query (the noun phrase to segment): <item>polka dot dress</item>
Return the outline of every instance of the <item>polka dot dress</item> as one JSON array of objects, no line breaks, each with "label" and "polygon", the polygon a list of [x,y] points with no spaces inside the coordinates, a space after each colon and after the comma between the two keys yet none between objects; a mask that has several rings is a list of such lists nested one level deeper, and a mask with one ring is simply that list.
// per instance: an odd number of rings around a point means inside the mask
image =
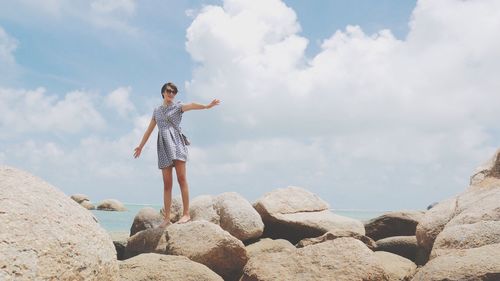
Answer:
[{"label": "polka dot dress", "polygon": [[176,160],[187,161],[188,157],[188,150],[180,134],[181,130],[180,125],[182,118],[182,104],[178,102],[168,105],[162,105],[156,108],[155,109],[153,115],[158,127],[157,149],[158,157],[158,168],[162,169],[173,165],[173,161]]}]

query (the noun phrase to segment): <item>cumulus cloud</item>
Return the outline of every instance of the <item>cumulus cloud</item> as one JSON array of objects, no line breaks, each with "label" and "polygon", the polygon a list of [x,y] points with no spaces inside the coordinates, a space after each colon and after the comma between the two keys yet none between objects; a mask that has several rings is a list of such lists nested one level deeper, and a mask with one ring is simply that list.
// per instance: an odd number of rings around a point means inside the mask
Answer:
[{"label": "cumulus cloud", "polygon": [[1,130],[0,137],[4,138],[22,133],[32,132],[67,133],[78,133],[84,130],[100,130],[106,126],[106,122],[96,107],[96,99],[92,93],[88,93],[81,91],[73,91],[68,93],[61,98],[55,95],[47,94],[45,88],[38,88],[34,90],[19,90],[0,88],[0,111],[2,115],[0,122],[0,126]]},{"label": "cumulus cloud", "polygon": [[119,114],[120,116],[125,117],[131,113],[135,111],[135,107],[133,103],[129,99],[132,88],[130,87],[120,87],[110,93],[105,99],[106,105],[111,108],[115,109]]},{"label": "cumulus cloud", "polygon": [[[297,171],[296,175],[313,167],[322,173],[305,173],[315,185],[307,186],[320,192],[330,188],[327,196],[347,198],[347,192],[364,194],[369,197],[384,191],[403,203],[405,194],[414,192],[420,206],[453,194],[463,189],[473,168],[493,152],[500,113],[496,108],[500,98],[497,92],[500,82],[496,77],[500,63],[500,39],[493,34],[500,28],[500,3],[496,1],[420,0],[413,13],[408,36],[402,40],[395,38],[389,29],[367,35],[359,26],[348,26],[343,30],[332,31],[332,36],[323,41],[320,52],[311,58],[304,56],[308,40],[299,34],[300,26],[294,12],[280,1],[247,1],[228,0],[221,6],[208,6],[198,14],[187,31],[186,49],[199,64],[186,86],[190,95],[203,101],[218,96],[224,104],[213,113],[212,123],[221,124],[211,130],[212,136],[231,135],[245,138],[245,148],[277,138],[296,144],[285,151],[302,154],[304,161],[289,161],[286,153],[274,160],[273,167],[289,167],[288,172]],[[215,154],[231,163],[245,162],[245,172],[259,166],[260,162],[247,159],[250,155]],[[270,146],[260,157],[286,146]],[[322,144],[311,151],[308,147],[318,138]],[[329,163],[321,170],[314,161]],[[277,175],[267,174],[268,181],[273,182]],[[301,180],[292,175],[290,184]],[[225,144],[230,148],[239,146],[232,142]],[[219,148],[206,147],[210,154]],[[236,169],[233,176],[238,176],[242,169]],[[200,117],[199,122],[206,122],[206,117]],[[224,170],[226,179],[231,175]],[[375,202],[362,202],[376,206]],[[308,158],[311,153],[317,157]]]}]

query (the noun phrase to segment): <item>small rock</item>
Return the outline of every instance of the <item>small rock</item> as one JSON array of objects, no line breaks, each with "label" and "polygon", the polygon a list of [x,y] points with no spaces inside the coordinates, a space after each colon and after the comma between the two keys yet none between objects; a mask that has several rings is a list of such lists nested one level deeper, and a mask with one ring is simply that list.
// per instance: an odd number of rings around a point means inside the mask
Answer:
[{"label": "small rock", "polygon": [[97,207],[98,210],[113,211],[126,211],[124,204],[119,201],[115,199],[105,199],[107,200],[103,200]]}]

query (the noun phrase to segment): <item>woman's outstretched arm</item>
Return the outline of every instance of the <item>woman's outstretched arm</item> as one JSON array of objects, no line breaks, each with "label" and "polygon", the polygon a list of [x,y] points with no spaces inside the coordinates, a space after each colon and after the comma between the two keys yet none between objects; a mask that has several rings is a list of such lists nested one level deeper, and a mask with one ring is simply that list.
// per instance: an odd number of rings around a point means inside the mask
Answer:
[{"label": "woman's outstretched arm", "polygon": [[215,106],[220,104],[220,100],[216,99],[214,99],[210,104],[206,105],[204,105],[196,103],[192,103],[186,104],[182,106],[182,111],[185,112],[190,110],[194,110],[209,109]]},{"label": "woman's outstretched arm", "polygon": [[134,158],[135,158],[139,157],[142,151],[142,149],[147,141],[152,132],[156,125],[156,122],[154,118],[152,118],[148,127],[146,130],[139,146],[134,149]]}]

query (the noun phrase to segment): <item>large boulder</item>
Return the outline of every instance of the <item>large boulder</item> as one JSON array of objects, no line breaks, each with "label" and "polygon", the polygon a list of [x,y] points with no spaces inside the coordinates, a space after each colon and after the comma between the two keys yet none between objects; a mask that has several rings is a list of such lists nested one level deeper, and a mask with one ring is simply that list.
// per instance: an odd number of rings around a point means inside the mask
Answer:
[{"label": "large boulder", "polygon": [[0,232],[0,280],[16,280],[20,278],[24,280],[118,280],[118,266],[115,249],[109,235],[101,228],[92,214],[80,206],[66,195],[48,183],[26,172],[3,165],[0,169],[0,224],[2,228]]},{"label": "large boulder", "polygon": [[415,262],[417,253],[417,241],[416,236],[395,236],[393,237],[389,237],[381,239],[376,241],[376,251],[383,251],[393,253]]},{"label": "large boulder", "polygon": [[293,250],[285,250],[277,252],[262,253],[251,258],[245,266],[242,281],[291,280],[336,280],[340,281],[363,280],[370,281],[389,280],[387,275],[372,251],[367,248],[365,244],[356,239],[348,237],[349,238],[341,238]]},{"label": "large boulder", "polygon": [[114,199],[106,199],[104,200],[98,204],[97,208],[98,210],[111,211],[125,211],[127,210],[124,205],[123,203],[118,200]]},{"label": "large boulder", "polygon": [[124,261],[121,261],[119,265],[120,269],[120,281],[161,281],[166,280],[199,281],[224,281],[221,277],[202,264],[192,261],[186,257],[178,256],[149,253],[150,254],[142,254]]},{"label": "large boulder", "polygon": [[215,207],[214,201],[214,197],[210,195],[202,195],[193,199],[190,205],[190,216],[192,221],[204,220],[216,224],[220,224],[220,217]]},{"label": "large boulder", "polygon": [[235,237],[243,241],[259,238],[262,234],[264,229],[264,225],[259,214],[246,199],[237,193],[233,192],[228,192],[218,195],[215,199],[215,207],[220,217],[220,224],[221,228],[227,231]]},{"label": "large boulder", "polygon": [[261,216],[265,226],[263,237],[278,239],[282,238],[288,240],[294,244],[305,238],[316,237],[322,235],[331,230],[352,231],[364,235],[365,231],[364,226],[360,221],[331,213],[328,204],[322,200],[316,195],[300,187],[287,187],[289,188],[278,189],[268,193],[256,201],[254,207]]},{"label": "large boulder", "polygon": [[138,232],[149,228],[153,228],[159,226],[162,222],[164,217],[158,211],[151,207],[146,207],[139,210],[139,211],[134,218],[132,225],[130,229],[130,236],[132,236]]},{"label": "large boulder", "polygon": [[219,225],[225,230],[235,237],[243,241],[253,240],[259,238],[262,234],[264,229],[264,225],[260,216],[247,200],[237,193],[233,192],[227,192],[217,196],[203,195],[195,198],[190,205],[190,215],[192,221],[198,221],[202,220],[214,223]]},{"label": "large boulder", "polygon": [[156,227],[157,228],[150,228],[140,231],[127,239],[126,247],[125,249],[124,258],[127,259],[143,253],[158,253],[162,254],[165,253],[166,240],[164,232],[165,229]]},{"label": "large boulder", "polygon": [[194,221],[182,224],[175,224],[170,226],[165,229],[166,244],[165,253],[171,255],[180,255],[185,256],[194,261],[205,265],[225,279],[223,280],[238,280],[242,273],[242,270],[248,259],[244,244],[217,225],[206,221]]},{"label": "large boulder", "polygon": [[283,239],[278,239],[274,240],[269,238],[264,238],[252,244],[246,246],[247,254],[249,258],[251,258],[262,253],[280,252],[286,250],[294,250],[295,246],[288,241]]},{"label": "large boulder", "polygon": [[416,264],[409,260],[405,258],[395,254],[387,252],[382,251],[378,251],[374,253],[374,254],[380,265],[388,276],[388,279],[385,281],[409,281],[415,274],[417,268]]},{"label": "large boulder", "polygon": [[500,258],[499,243],[500,229],[499,225],[500,216],[500,166],[497,152],[487,169],[482,169],[471,178],[472,185],[464,192],[450,199],[440,203],[428,211],[417,227],[416,237],[419,249],[425,254],[421,260],[417,258],[418,264],[425,264],[416,275],[415,280],[445,280],[438,278],[447,278],[446,280],[500,280]]},{"label": "large boulder", "polygon": [[397,212],[388,212],[365,223],[366,236],[370,237],[375,240],[383,239],[384,238],[394,236],[411,236],[415,235],[417,225],[425,213],[421,211],[399,211]]},{"label": "large boulder", "polygon": [[438,256],[429,261],[426,265],[420,268],[412,280],[413,281],[458,281],[467,280],[490,281],[500,280],[500,244],[496,243],[475,248],[460,250],[456,250],[453,254],[449,254]]}]

